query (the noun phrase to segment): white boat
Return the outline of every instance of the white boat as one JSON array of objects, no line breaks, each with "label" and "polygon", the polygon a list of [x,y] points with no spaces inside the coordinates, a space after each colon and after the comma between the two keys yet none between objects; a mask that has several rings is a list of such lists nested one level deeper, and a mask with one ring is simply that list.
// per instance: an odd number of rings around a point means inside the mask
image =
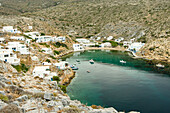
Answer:
[{"label": "white boat", "polygon": [[160,68],[164,68],[165,66],[161,64],[156,64],[156,66]]},{"label": "white boat", "polygon": [[76,59],[77,62],[80,62],[80,60]]},{"label": "white boat", "polygon": [[126,63],[126,61],[122,60],[120,60],[120,63]]},{"label": "white boat", "polygon": [[94,64],[94,60],[92,59],[88,61],[92,64]]}]

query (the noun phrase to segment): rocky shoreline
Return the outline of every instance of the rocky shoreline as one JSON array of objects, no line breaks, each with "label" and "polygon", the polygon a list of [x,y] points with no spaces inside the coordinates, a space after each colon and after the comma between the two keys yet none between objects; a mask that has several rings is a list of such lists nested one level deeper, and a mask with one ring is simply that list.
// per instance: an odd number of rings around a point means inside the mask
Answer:
[{"label": "rocky shoreline", "polygon": [[[11,113],[12,110],[12,113],[50,113],[80,113],[120,113],[112,107],[108,108],[104,108],[91,106],[87,106],[81,103],[80,101],[76,100],[71,100],[69,96],[62,91],[57,82],[58,81],[53,81],[36,77],[31,76],[30,74],[22,73],[15,73],[18,72],[14,69],[15,68],[11,69],[12,67],[8,68],[10,64],[1,62],[0,63],[4,66],[0,66],[0,113]],[[70,79],[69,79],[68,83],[72,80]],[[72,79],[75,76],[71,76]],[[135,113],[137,112],[132,112]]]}]

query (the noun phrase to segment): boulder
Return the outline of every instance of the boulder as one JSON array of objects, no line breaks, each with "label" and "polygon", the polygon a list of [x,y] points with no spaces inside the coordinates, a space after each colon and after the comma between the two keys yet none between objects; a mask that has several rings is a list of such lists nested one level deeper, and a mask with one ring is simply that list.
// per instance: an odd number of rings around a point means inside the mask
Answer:
[{"label": "boulder", "polygon": [[20,113],[20,110],[16,105],[12,104],[8,104],[7,106],[3,107],[0,111],[0,113],[11,113],[12,110],[12,113]]},{"label": "boulder", "polygon": [[23,96],[17,98],[16,100],[20,102],[26,101],[28,98],[28,96],[27,95],[23,95]]},{"label": "boulder", "polygon": [[0,109],[1,109],[7,105],[6,103],[0,100]]},{"label": "boulder", "polygon": [[50,93],[48,93],[48,92],[44,94],[44,98],[47,102],[48,101],[52,100],[52,95],[54,94]]},{"label": "boulder", "polygon": [[6,95],[4,91],[0,91],[0,94],[5,95]]}]

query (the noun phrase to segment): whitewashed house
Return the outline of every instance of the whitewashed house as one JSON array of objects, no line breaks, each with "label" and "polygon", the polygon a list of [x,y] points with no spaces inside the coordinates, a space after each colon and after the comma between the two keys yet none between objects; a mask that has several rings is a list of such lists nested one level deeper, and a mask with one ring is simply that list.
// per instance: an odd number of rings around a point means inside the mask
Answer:
[{"label": "whitewashed house", "polygon": [[119,39],[114,39],[116,40],[114,41],[119,43],[125,39],[122,37],[117,38]]},{"label": "whitewashed house", "polygon": [[84,51],[84,47],[79,44],[73,44],[73,47],[74,51]]},{"label": "whitewashed house", "polygon": [[38,77],[43,78],[46,76],[44,75],[49,75],[50,74],[50,70],[49,66],[35,66],[35,67],[32,73],[34,77]]},{"label": "whitewashed house", "polygon": [[46,65],[49,66],[53,64],[48,62],[47,62],[43,62],[42,65]]},{"label": "whitewashed house", "polygon": [[8,43],[7,47],[11,50],[16,51],[18,51],[22,54],[30,54],[29,49],[30,48],[26,48],[28,47],[24,44],[19,43],[21,42],[8,42]]},{"label": "whitewashed house", "polygon": [[28,33],[23,33],[26,35],[30,37],[35,40],[36,37],[40,36],[40,33],[38,32],[26,32]]},{"label": "whitewashed house", "polygon": [[34,28],[32,26],[28,26],[28,29],[31,30]]},{"label": "whitewashed house", "polygon": [[0,38],[0,42],[1,44],[5,42],[5,38]]},{"label": "whitewashed house", "polygon": [[32,56],[31,59],[33,61],[39,61],[39,58],[36,56]]},{"label": "whitewashed house", "polygon": [[132,42],[130,41],[123,41],[123,46],[128,46],[132,44]]},{"label": "whitewashed house", "polygon": [[4,32],[17,33],[22,33],[15,28],[14,30],[13,26],[4,26],[2,30]]},{"label": "whitewashed house", "polygon": [[112,40],[113,38],[113,36],[110,36],[106,39],[108,40]]},{"label": "whitewashed house", "polygon": [[97,39],[97,41],[101,40],[101,37],[97,37],[96,41]]},{"label": "whitewashed house", "polygon": [[28,47],[31,43],[31,40],[33,39],[26,39],[25,42],[26,45],[27,43]]},{"label": "whitewashed house", "polygon": [[67,63],[68,65],[68,62],[62,61],[58,62],[60,63],[54,63],[54,65],[55,65],[57,69],[59,69],[63,70],[67,68],[66,65]]},{"label": "whitewashed house", "polygon": [[141,48],[146,44],[144,43],[139,42],[135,42],[130,45],[129,46],[128,50],[136,52],[140,50],[140,48]]},{"label": "whitewashed house", "polygon": [[38,43],[42,43],[47,42],[54,41],[54,37],[50,36],[39,36],[35,38],[36,42]]},{"label": "whitewashed house", "polygon": [[25,41],[24,40],[26,39],[22,36],[14,36],[10,37],[10,39],[17,40]]},{"label": "whitewashed house", "polygon": [[77,39],[75,40],[78,41],[80,43],[90,43],[90,40],[82,38]]},{"label": "whitewashed house", "polygon": [[59,42],[65,42],[66,41],[66,37],[64,36],[58,36],[60,37],[56,37],[55,36],[54,41]]},{"label": "whitewashed house", "polygon": [[103,43],[99,46],[103,48],[106,47],[112,47],[111,43],[110,42],[106,42],[104,43]]},{"label": "whitewashed house", "polygon": [[53,51],[52,52],[51,48],[42,48],[42,52],[46,54],[51,54]]},{"label": "whitewashed house", "polygon": [[8,49],[0,49],[0,60],[7,62],[14,65],[19,65],[20,63],[20,59],[18,59],[16,54],[14,54],[12,50]]}]

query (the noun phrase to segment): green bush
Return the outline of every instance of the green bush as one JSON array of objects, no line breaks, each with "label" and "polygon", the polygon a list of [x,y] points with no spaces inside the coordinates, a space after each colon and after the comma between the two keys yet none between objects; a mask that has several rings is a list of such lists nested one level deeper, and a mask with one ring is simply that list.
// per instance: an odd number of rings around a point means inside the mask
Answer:
[{"label": "green bush", "polygon": [[50,63],[51,62],[48,58],[46,61],[46,62]]},{"label": "green bush", "polygon": [[54,51],[55,56],[57,53],[57,55],[61,53],[60,52],[55,50]]},{"label": "green bush", "polygon": [[55,81],[59,82],[60,80],[61,79],[57,76],[53,76],[53,81]]},{"label": "green bush", "polygon": [[53,59],[57,59],[53,56],[49,56]]},{"label": "green bush", "polygon": [[58,42],[55,43],[57,44],[53,45],[58,48],[61,46],[66,48],[67,50],[68,48],[68,46],[66,44]]},{"label": "green bush", "polygon": [[0,94],[0,99],[3,101],[7,102],[8,101],[8,97],[4,95]]},{"label": "green bush", "polygon": [[64,93],[68,92],[67,91],[66,88],[67,87],[63,85],[59,85],[59,86]]},{"label": "green bush", "polygon": [[51,46],[46,43],[40,43],[38,44],[43,45],[47,47],[48,48]]},{"label": "green bush", "polygon": [[45,33],[41,33],[41,36],[45,36]]},{"label": "green bush", "polygon": [[19,72],[21,72],[22,71],[26,73],[29,69],[30,68],[25,65],[26,64],[21,63],[21,65],[15,65],[17,66],[13,65],[12,66]]}]

